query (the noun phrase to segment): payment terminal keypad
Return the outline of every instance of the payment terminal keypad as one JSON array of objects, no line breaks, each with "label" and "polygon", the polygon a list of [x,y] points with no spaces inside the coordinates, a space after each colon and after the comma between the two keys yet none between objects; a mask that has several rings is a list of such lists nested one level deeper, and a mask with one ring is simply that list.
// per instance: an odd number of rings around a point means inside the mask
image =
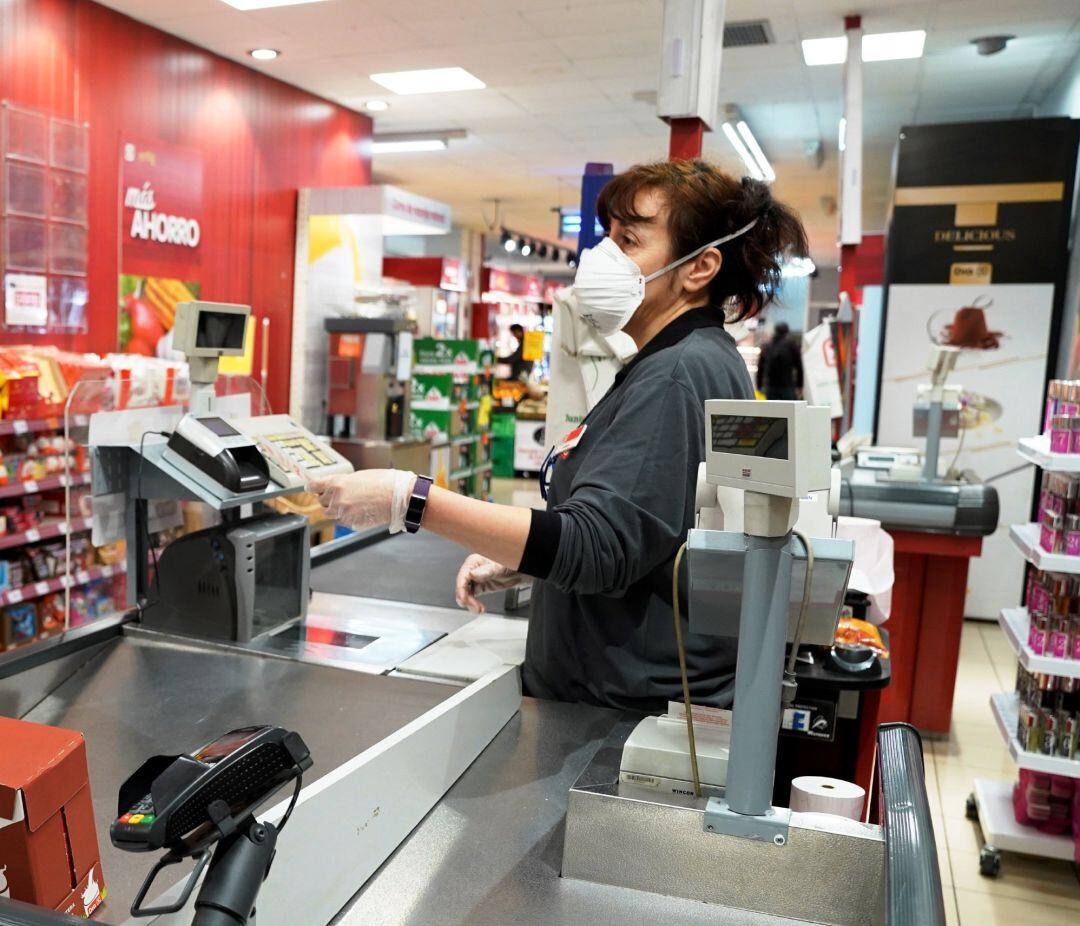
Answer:
[{"label": "payment terminal keypad", "polygon": [[316,470],[323,467],[334,465],[336,461],[326,454],[320,445],[305,435],[297,433],[276,434],[264,435],[262,439],[284,453],[286,457],[299,466],[306,470]]}]

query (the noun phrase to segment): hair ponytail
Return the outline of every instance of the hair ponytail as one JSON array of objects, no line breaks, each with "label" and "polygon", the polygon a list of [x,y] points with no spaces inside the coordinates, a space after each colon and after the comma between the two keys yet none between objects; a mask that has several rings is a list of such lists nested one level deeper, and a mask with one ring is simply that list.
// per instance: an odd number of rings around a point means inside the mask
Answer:
[{"label": "hair ponytail", "polygon": [[782,283],[782,260],[788,256],[805,257],[809,251],[805,230],[797,214],[789,207],[775,199],[769,186],[761,180],[745,177],[739,182],[739,197],[730,205],[737,210],[739,217],[734,224],[744,223],[756,218],[757,222],[747,233],[729,243],[723,251],[725,260],[711,286],[711,295],[720,304],[727,302],[734,304],[736,318],[744,318],[756,315],[773,300]]}]

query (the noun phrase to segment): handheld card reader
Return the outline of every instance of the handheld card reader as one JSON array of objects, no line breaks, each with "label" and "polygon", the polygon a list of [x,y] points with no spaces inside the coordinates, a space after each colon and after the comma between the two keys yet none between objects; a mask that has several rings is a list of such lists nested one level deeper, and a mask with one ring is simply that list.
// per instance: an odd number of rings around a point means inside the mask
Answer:
[{"label": "handheld card reader", "polygon": [[192,467],[213,480],[230,492],[239,494],[264,490],[269,482],[269,470],[266,460],[255,443],[220,417],[188,415],[180,420],[169,440],[163,459],[187,471]]},{"label": "handheld card reader", "polygon": [[[235,918],[221,921],[245,923],[254,908],[254,899],[268,871],[279,829],[283,829],[298,795],[303,772],[313,766],[309,750],[300,735],[274,726],[246,726],[232,731],[187,755],[151,757],[120,788],[117,819],[110,827],[110,839],[116,848],[134,852],[167,851],[147,876],[130,910],[134,917],[178,912],[186,903],[207,864],[214,856],[195,907],[228,912]],[[168,907],[144,908],[142,902],[161,869],[190,856],[198,860],[176,904]],[[293,801],[278,827],[254,819],[253,812],[291,779],[297,781]],[[205,922],[218,922],[211,914]]]}]

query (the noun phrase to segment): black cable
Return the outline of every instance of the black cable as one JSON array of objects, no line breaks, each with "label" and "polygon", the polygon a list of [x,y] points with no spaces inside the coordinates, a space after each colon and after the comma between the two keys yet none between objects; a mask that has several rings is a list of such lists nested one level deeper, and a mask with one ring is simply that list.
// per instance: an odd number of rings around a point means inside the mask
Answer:
[{"label": "black cable", "polygon": [[[154,594],[154,599],[150,600],[149,589],[145,601],[136,600],[136,605],[141,618],[144,608],[156,606],[160,600],[160,589],[157,553],[149,526],[149,509],[147,504],[146,518],[144,525],[145,538],[150,552],[154,573],[152,587]],[[142,476],[143,470],[145,441],[147,436],[156,435],[168,438],[171,434],[165,431],[148,430],[142,434],[139,447],[139,459],[137,473],[137,486],[135,504],[137,505],[145,501],[142,497]],[[137,581],[138,572],[142,567],[142,563],[136,562],[136,576],[128,576],[128,581]]]},{"label": "black cable", "polygon": [[302,788],[303,776],[302,770],[297,776],[292,797],[285,813],[277,827],[278,835],[283,831],[290,818],[297,803],[300,792]]}]

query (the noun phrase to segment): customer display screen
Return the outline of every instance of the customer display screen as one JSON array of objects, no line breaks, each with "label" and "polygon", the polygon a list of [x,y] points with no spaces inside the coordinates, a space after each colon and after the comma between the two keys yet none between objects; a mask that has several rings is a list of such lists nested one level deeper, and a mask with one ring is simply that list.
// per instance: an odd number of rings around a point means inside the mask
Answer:
[{"label": "customer display screen", "polygon": [[255,598],[252,618],[254,635],[258,635],[296,617],[302,611],[300,599],[301,574],[305,552],[303,548],[303,535],[299,529],[290,531],[258,541],[255,548]]},{"label": "customer display screen", "polygon": [[232,731],[204,746],[192,754],[194,758],[206,764],[216,764],[248,743],[268,728],[265,725],[240,728]]},{"label": "customer display screen", "polygon": [[226,312],[200,311],[197,318],[196,348],[243,350],[247,318],[246,314]]},{"label": "customer display screen", "polygon": [[239,436],[239,432],[232,428],[227,422],[220,418],[216,417],[205,417],[196,419],[205,427],[215,435],[221,437],[230,437]]},{"label": "customer display screen", "polygon": [[711,420],[712,451],[788,461],[788,422],[786,418],[730,415],[712,415]]}]

